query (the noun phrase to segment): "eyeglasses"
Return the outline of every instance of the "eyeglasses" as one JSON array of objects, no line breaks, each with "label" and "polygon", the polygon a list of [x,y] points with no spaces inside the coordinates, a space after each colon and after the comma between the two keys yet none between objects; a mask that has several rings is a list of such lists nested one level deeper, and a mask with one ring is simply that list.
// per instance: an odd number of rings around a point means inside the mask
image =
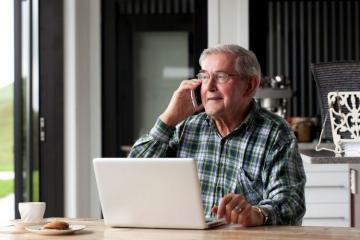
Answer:
[{"label": "eyeglasses", "polygon": [[[231,74],[223,72],[216,72],[212,74],[212,76],[214,80],[217,84],[223,84],[229,81],[231,75],[232,76],[238,76],[238,74]],[[201,72],[196,75],[197,79],[201,80],[203,82],[201,83],[207,84],[209,81],[211,77],[210,73],[206,72]]]}]

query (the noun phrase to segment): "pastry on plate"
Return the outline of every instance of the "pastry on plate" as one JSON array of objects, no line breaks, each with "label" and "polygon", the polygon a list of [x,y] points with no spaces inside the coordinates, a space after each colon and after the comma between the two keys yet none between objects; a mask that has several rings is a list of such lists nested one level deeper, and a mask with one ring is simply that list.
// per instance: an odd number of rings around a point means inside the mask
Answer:
[{"label": "pastry on plate", "polygon": [[69,228],[69,224],[63,221],[60,221],[56,220],[54,221],[53,221],[44,225],[44,229],[49,229],[64,230],[68,230]]}]

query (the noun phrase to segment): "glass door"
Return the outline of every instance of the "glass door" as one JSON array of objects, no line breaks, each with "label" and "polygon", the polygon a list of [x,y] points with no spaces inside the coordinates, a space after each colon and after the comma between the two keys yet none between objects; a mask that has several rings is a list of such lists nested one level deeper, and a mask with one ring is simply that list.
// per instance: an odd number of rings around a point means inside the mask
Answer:
[{"label": "glass door", "polygon": [[0,3],[0,55],[0,131],[0,214],[0,225],[6,224],[9,219],[14,219],[14,207],[15,203],[14,188],[14,164],[13,143],[14,135],[13,131],[14,121],[14,103],[14,50],[14,5],[13,0],[2,0]]},{"label": "glass door", "polygon": [[102,2],[102,44],[102,97],[102,138],[103,156],[108,157],[126,156],[129,148],[139,136],[150,130],[160,113],[164,111],[172,95],[182,80],[194,77],[194,73],[199,69],[198,59],[203,49],[207,47],[207,1],[205,0],[143,1],[108,0]]},{"label": "glass door", "polygon": [[133,47],[134,57],[134,69],[133,73],[134,79],[133,95],[134,109],[134,137],[137,138],[149,131],[154,124],[157,118],[165,109],[173,93],[177,88],[182,80],[187,79],[193,75],[194,69],[189,67],[189,59],[188,32],[182,31],[164,32],[156,31],[152,32],[140,31],[134,33],[134,43]]},{"label": "glass door", "polygon": [[15,180],[15,215],[18,219],[17,203],[25,201],[39,201],[39,135],[38,131],[39,127],[39,68],[38,16],[38,0],[16,0],[14,5],[15,21],[15,75],[14,80],[14,132]]}]

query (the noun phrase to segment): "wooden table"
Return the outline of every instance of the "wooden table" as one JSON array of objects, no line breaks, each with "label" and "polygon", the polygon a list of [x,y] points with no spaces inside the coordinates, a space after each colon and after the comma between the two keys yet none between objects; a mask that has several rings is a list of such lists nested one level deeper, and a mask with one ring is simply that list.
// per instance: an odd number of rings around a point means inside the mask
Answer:
[{"label": "wooden table", "polygon": [[214,239],[218,240],[225,239],[229,240],[236,239],[293,239],[309,239],[313,240],[346,239],[360,239],[360,228],[343,228],[321,227],[306,227],[284,226],[271,226],[261,227],[243,228],[233,225],[226,225],[215,229],[203,230],[185,230],[151,229],[123,228],[111,228],[104,225],[102,220],[78,219],[62,219],[72,224],[82,224],[87,226],[85,229],[71,235],[45,236],[27,232],[13,233],[5,233],[0,230],[0,239],[8,239],[12,240],[23,239],[86,239],[91,240],[108,239],[106,240],[119,239],[159,240],[166,239],[191,239],[195,240],[199,239],[210,240]]}]

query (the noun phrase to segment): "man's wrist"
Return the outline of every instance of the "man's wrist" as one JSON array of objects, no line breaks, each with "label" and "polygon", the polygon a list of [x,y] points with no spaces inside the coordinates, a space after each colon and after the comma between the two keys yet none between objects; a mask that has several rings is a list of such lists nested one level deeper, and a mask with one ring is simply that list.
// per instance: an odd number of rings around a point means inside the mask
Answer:
[{"label": "man's wrist", "polygon": [[174,127],[179,123],[175,121],[165,113],[162,113],[159,117],[160,120],[165,124],[170,127]]},{"label": "man's wrist", "polygon": [[269,215],[268,217],[268,213],[262,208],[258,207],[254,206],[256,207],[253,207],[257,212],[261,219],[261,222],[260,220],[259,225],[266,225],[268,221]]}]

